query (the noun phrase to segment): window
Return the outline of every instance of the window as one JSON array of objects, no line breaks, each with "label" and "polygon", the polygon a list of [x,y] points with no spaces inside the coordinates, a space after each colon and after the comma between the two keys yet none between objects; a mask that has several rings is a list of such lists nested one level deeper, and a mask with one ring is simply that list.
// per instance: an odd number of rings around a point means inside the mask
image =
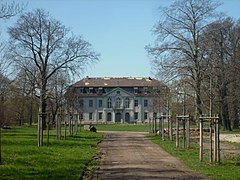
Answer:
[{"label": "window", "polygon": [[79,99],[79,105],[81,109],[84,105],[84,102],[82,98],[80,101]]},{"label": "window", "polygon": [[117,94],[120,94],[120,91],[117,91]]},{"label": "window", "polygon": [[84,88],[80,88],[80,93],[84,93]]},{"label": "window", "polygon": [[147,87],[144,87],[144,93],[145,95],[149,92],[148,91]]},{"label": "window", "polygon": [[144,119],[146,120],[148,117],[148,113],[146,112],[144,112]]},{"label": "window", "polygon": [[93,88],[89,88],[89,92],[92,93],[93,93]]},{"label": "window", "polygon": [[102,107],[102,100],[98,100],[98,107]]},{"label": "window", "polygon": [[93,113],[89,113],[89,120],[92,120],[93,118]]},{"label": "window", "polygon": [[138,92],[138,87],[134,87],[134,94],[137,94]]},{"label": "window", "polygon": [[134,115],[135,120],[139,119],[138,118],[138,112],[135,112]]},{"label": "window", "polygon": [[98,88],[98,93],[101,94],[103,93],[103,88],[101,87]]},{"label": "window", "polygon": [[80,113],[79,115],[79,119],[82,120],[83,120],[83,113]]},{"label": "window", "polygon": [[89,107],[93,107],[93,100],[89,100]]},{"label": "window", "polygon": [[137,107],[138,105],[138,100],[134,100],[134,106]]},{"label": "window", "polygon": [[110,112],[108,113],[107,114],[107,121],[111,121],[111,112]]},{"label": "window", "polygon": [[148,100],[146,98],[144,101],[144,107],[148,107]]},{"label": "window", "polygon": [[127,98],[125,100],[125,108],[129,108],[130,106],[130,100],[131,99]]},{"label": "window", "polygon": [[100,121],[101,119],[102,121],[102,112],[99,112],[98,116]]},{"label": "window", "polygon": [[121,99],[118,97],[116,100],[116,108],[120,108],[121,106]]},{"label": "window", "polygon": [[157,113],[155,111],[153,114],[153,118],[157,118]]},{"label": "window", "polygon": [[112,102],[111,98],[108,98],[107,103],[107,108],[111,108],[112,104],[111,106]]}]

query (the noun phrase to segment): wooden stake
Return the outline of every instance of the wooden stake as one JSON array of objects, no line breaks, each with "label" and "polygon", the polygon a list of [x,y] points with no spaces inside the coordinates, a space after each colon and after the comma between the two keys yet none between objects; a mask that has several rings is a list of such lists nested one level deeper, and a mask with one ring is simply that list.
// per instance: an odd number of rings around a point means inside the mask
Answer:
[{"label": "wooden stake", "polygon": [[179,122],[177,117],[176,119],[176,148],[180,147],[179,146]]},{"label": "wooden stake", "polygon": [[209,134],[210,132],[209,136],[210,134],[209,140],[210,138],[210,149],[209,152],[210,150],[209,156],[210,154],[209,159],[210,157],[210,163],[212,163],[212,143],[213,145],[212,140],[212,129],[213,119],[211,119],[210,124],[210,130]]},{"label": "wooden stake", "polygon": [[200,140],[199,145],[200,143],[199,156],[199,160],[202,161],[203,159],[203,122],[201,118],[200,120]]},{"label": "wooden stake", "polygon": [[187,147],[189,150],[190,146],[190,114],[189,117],[187,120],[187,127],[186,132],[187,130],[186,134],[187,132]]}]

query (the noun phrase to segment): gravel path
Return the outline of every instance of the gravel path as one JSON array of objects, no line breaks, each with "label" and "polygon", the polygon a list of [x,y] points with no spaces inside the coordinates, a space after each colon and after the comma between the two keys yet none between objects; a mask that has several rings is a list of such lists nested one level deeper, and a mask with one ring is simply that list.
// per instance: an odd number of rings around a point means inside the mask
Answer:
[{"label": "gravel path", "polygon": [[226,141],[231,142],[240,143],[240,134],[220,134],[220,140],[222,141]]},{"label": "gravel path", "polygon": [[191,170],[181,163],[177,158],[173,157],[166,152],[162,150],[159,146],[148,140],[145,133],[116,132],[107,133],[107,137],[100,145],[102,155],[99,161],[100,165],[99,169],[95,173],[92,179],[138,179],[148,179],[146,180],[155,179],[207,179],[207,178]]}]

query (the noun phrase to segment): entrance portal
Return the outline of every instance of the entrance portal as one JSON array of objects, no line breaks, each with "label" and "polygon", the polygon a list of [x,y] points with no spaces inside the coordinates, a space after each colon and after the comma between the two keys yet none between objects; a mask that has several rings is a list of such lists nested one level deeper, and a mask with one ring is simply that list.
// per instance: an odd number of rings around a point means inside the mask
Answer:
[{"label": "entrance portal", "polygon": [[117,112],[119,113],[116,113],[115,118],[115,122],[118,122],[116,123],[120,122],[121,123],[122,116],[121,113]]},{"label": "entrance portal", "polygon": [[125,121],[126,123],[130,123],[130,114],[127,112],[125,115]]},{"label": "entrance portal", "polygon": [[111,112],[110,112],[108,113],[107,114],[107,120],[108,122],[112,120],[111,116]]}]

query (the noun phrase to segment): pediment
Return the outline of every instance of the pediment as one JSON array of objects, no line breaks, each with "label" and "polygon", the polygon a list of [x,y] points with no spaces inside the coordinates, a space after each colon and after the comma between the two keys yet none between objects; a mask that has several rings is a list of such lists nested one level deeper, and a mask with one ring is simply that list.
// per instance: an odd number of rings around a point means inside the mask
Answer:
[{"label": "pediment", "polygon": [[131,97],[135,95],[121,88],[118,87],[105,94],[105,96],[109,96],[114,97],[118,96],[125,97]]}]

